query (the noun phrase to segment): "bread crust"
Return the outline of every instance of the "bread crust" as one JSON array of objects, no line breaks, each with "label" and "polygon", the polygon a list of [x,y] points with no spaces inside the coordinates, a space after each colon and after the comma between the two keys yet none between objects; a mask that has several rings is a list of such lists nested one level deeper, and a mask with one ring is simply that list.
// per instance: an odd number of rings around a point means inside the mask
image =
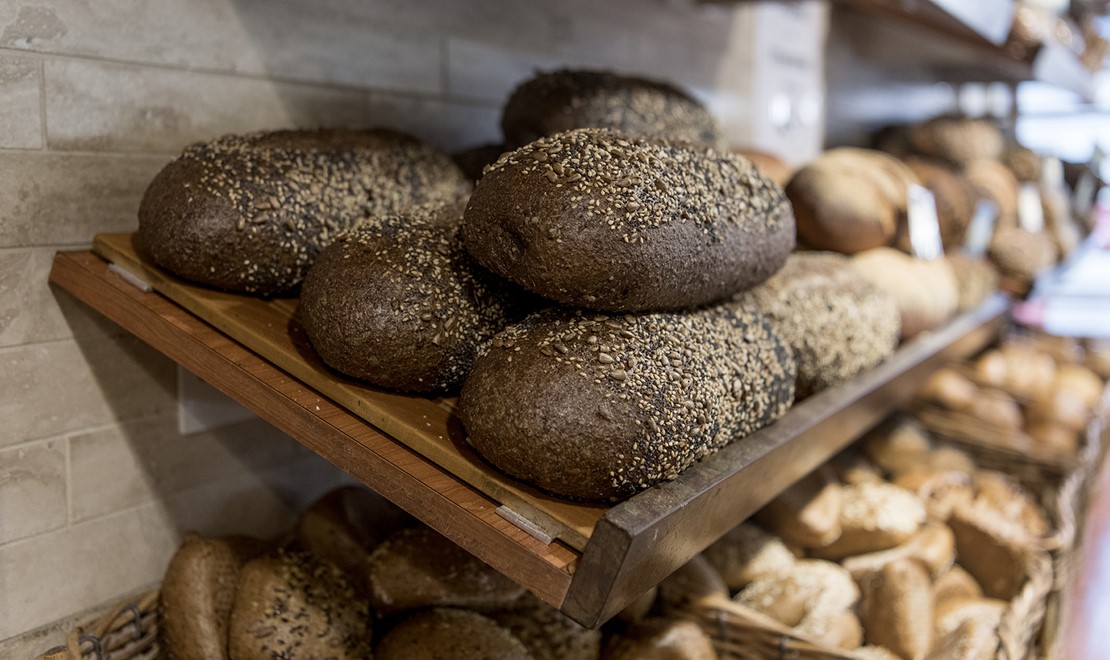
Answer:
[{"label": "bread crust", "polygon": [[764,281],[782,266],[795,243],[794,216],[781,189],[743,157],[663,143],[630,139],[610,131],[583,129],[550,136],[505,155],[487,169],[466,206],[463,233],[466,248],[482,266],[537,294],[573,307],[617,312],[678,310],[718,301]]}]

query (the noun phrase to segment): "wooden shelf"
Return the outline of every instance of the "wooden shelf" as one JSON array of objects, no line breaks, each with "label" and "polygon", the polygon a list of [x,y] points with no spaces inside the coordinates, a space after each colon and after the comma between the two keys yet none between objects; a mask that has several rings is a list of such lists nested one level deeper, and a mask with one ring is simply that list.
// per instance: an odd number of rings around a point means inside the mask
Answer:
[{"label": "wooden shelf", "polygon": [[974,3],[963,0],[839,0],[841,3],[898,20],[917,25],[937,34],[979,45],[1002,46],[1010,33],[1014,12],[1014,0],[978,0]]},{"label": "wooden shelf", "polygon": [[920,66],[925,63],[933,69],[936,79],[948,82],[1018,82],[1032,80],[1044,82],[1076,93],[1089,101],[1094,95],[1094,77],[1069,48],[1051,39],[1017,56],[1007,41],[1014,18],[1014,0],[986,0],[979,2],[956,0],[837,0],[836,4],[852,13],[852,20],[838,23],[842,28],[846,25],[854,38],[865,42],[863,47],[874,61],[894,65]]},{"label": "wooden shelf", "polygon": [[503,502],[374,427],[356,414],[222,332],[161,293],[143,291],[111,269],[108,262],[89,251],[58,253],[49,279],[56,284],[253,411],[582,624],[593,627],[601,624],[794,482],[830,458],[897,407],[907,402],[929,373],[946,361],[968,357],[992,341],[1008,315],[1010,301],[998,295],[939,329],[904,344],[888,362],[852,382],[821,393],[795,405],[783,419],[699,462],[677,478],[598,512],[598,519],[581,547],[557,539],[546,544],[496,513]]}]

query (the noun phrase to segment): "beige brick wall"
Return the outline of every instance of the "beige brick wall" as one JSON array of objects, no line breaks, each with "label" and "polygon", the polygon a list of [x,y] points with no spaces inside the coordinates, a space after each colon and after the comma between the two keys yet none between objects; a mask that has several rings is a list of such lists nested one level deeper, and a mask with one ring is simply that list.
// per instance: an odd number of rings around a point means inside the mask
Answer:
[{"label": "beige brick wall", "polygon": [[228,132],[295,126],[388,126],[408,130],[448,150],[498,140],[499,107],[514,85],[537,69],[563,64],[602,66],[667,78],[689,87],[719,112],[735,142],[766,146],[773,136],[751,134],[762,109],[751,91],[753,9],[670,0],[508,2],[500,0],[122,0],[11,0],[0,3],[0,641],[0,658],[47,638],[17,639],[26,632],[102,604],[157,581],[184,531],[279,534],[305,504],[345,475],[259,420],[183,438],[176,431],[176,382],[174,364],[46,282],[55,250],[87,246],[96,232],[133,230],[142,191],[157,170],[188,143]]}]

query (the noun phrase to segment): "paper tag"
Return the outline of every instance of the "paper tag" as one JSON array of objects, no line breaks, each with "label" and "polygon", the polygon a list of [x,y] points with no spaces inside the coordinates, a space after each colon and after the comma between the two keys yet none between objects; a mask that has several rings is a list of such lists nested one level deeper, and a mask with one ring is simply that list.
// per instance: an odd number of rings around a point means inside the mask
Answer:
[{"label": "paper tag", "polygon": [[1044,215],[1040,191],[1036,183],[1026,183],[1021,185],[1018,201],[1018,209],[1019,223],[1022,229],[1032,233],[1041,233],[1044,228]]},{"label": "paper tag", "polygon": [[998,214],[996,205],[991,200],[981,199],[977,204],[971,221],[966,231],[963,252],[968,256],[974,258],[981,258],[986,252],[992,238]]},{"label": "paper tag", "polygon": [[913,254],[918,258],[926,260],[933,260],[943,257],[943,249],[934,195],[927,189],[917,184],[910,184],[908,188],[908,219],[910,243]]},{"label": "paper tag", "polygon": [[1097,181],[1095,176],[1090,170],[1086,170],[1081,173],[1074,190],[1072,198],[1072,202],[1074,211],[1077,216],[1084,216],[1088,214],[1093,207],[1097,190]]}]

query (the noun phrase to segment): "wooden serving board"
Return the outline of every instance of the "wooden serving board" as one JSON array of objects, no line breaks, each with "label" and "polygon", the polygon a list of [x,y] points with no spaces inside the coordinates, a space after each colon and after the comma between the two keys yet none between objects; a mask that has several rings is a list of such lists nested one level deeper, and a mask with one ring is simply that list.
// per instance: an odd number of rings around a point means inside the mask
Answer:
[{"label": "wooden serving board", "polygon": [[504,475],[482,459],[467,443],[463,429],[454,413],[455,397],[435,398],[400,394],[376,388],[346,377],[326,366],[312,349],[296,317],[297,298],[264,299],[228,293],[189,283],[155,266],[137,251],[132,234],[97,234],[92,247],[95,253],[149,284],[158,292],[333,401],[516,513],[545,534],[582,551],[607,507],[561,500]]}]

